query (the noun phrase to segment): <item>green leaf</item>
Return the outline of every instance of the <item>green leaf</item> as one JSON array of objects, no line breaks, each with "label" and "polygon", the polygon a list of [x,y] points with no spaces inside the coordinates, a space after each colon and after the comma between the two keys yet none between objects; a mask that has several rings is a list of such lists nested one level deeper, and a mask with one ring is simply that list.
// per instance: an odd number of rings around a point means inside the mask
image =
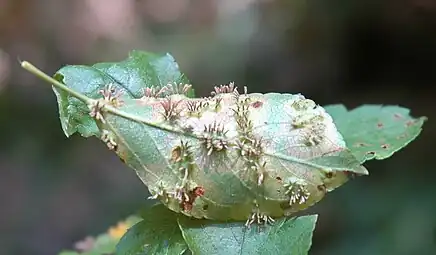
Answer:
[{"label": "green leaf", "polygon": [[281,219],[269,226],[253,226],[249,230],[242,223],[216,224],[212,224],[208,221],[194,220],[179,220],[179,224],[186,242],[190,250],[195,254],[216,254],[237,255],[242,254],[247,255],[262,254],[289,255],[299,255],[308,254],[312,241],[312,234],[314,230],[317,219],[317,215],[312,215],[288,219]]},{"label": "green leaf", "polygon": [[[58,71],[54,76],[58,81],[62,82],[72,89],[90,98],[96,99],[101,97],[100,91],[108,84],[113,84],[113,87],[122,93],[124,98],[141,98],[144,94],[144,89],[153,87],[158,90],[169,84],[185,84],[189,83],[188,79],[179,71],[179,67],[172,56],[168,54],[160,55],[139,51],[132,51],[127,59],[121,62],[107,63],[99,63],[92,66],[74,65],[65,66]],[[54,88],[58,101],[60,118],[63,130],[67,137],[78,131],[83,137],[88,137],[94,135],[100,135],[98,128],[95,122],[89,115],[89,110],[84,103],[65,92]],[[193,97],[193,88],[187,92],[188,97]]]},{"label": "green leaf", "polygon": [[423,125],[427,118],[425,117],[414,118],[410,116],[410,110],[402,107],[390,105],[363,105],[352,110],[348,110],[342,105],[332,105],[324,107],[333,118],[338,129],[343,136],[347,145],[351,150],[356,158],[361,162],[373,159],[381,160],[389,157],[412,141],[420,134]]},{"label": "green leaf", "polygon": [[171,255],[182,254],[187,250],[187,246],[183,239],[183,238],[177,224],[177,214],[160,204],[149,209],[142,214],[143,219],[131,228],[128,231],[121,239],[117,246],[116,254],[125,255],[154,254],[166,254]]}]

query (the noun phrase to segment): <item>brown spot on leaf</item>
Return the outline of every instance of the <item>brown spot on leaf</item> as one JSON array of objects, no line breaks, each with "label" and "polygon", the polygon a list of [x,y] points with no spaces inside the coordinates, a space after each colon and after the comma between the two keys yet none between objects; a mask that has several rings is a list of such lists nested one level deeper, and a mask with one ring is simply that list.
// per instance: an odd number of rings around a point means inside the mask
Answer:
[{"label": "brown spot on leaf", "polygon": [[192,210],[193,204],[198,196],[199,197],[200,197],[204,195],[205,190],[203,187],[199,186],[198,186],[193,189],[193,190],[188,192],[187,194],[189,199],[187,201],[183,201],[180,205],[181,207],[184,211],[188,211]]},{"label": "brown spot on leaf", "polygon": [[379,122],[378,124],[377,122],[377,127],[380,128],[382,128],[384,126],[383,123]]},{"label": "brown spot on leaf", "polygon": [[362,142],[358,142],[360,143],[355,143],[354,147],[364,147],[370,145]]},{"label": "brown spot on leaf", "polygon": [[182,205],[182,209],[187,212],[192,210],[193,206],[193,204],[188,202],[183,202]]},{"label": "brown spot on leaf", "polygon": [[323,183],[322,185],[318,185],[317,188],[320,192],[321,191],[325,192],[326,191],[326,187]]},{"label": "brown spot on leaf", "polygon": [[173,148],[171,152],[171,160],[174,162],[179,162],[181,160],[182,150],[181,146],[177,146]]},{"label": "brown spot on leaf", "polygon": [[373,155],[377,154],[373,151],[369,151],[365,153],[368,155]]},{"label": "brown spot on leaf", "polygon": [[200,197],[204,195],[205,191],[206,190],[202,187],[196,187],[195,189],[194,187],[193,193],[195,197]]},{"label": "brown spot on leaf", "polygon": [[382,143],[381,148],[386,149],[390,148],[389,147],[389,145],[387,144],[383,144]]},{"label": "brown spot on leaf", "polygon": [[204,204],[202,208],[204,211],[208,210],[208,206],[209,208],[208,204]]},{"label": "brown spot on leaf", "polygon": [[277,175],[276,180],[280,182],[282,181],[282,178],[279,176],[278,177]]},{"label": "brown spot on leaf", "polygon": [[328,178],[332,178],[333,177],[333,173],[332,172],[328,172],[324,175]]}]

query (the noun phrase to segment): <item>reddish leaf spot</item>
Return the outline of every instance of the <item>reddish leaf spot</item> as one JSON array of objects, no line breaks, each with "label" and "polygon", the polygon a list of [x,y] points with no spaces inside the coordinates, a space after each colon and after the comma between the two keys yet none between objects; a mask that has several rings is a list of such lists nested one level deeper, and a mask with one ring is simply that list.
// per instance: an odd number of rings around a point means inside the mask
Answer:
[{"label": "reddish leaf spot", "polygon": [[362,142],[358,143],[355,143],[354,147],[363,147],[368,146],[370,145]]},{"label": "reddish leaf spot", "polygon": [[195,196],[196,197],[200,197],[204,195],[205,189],[202,187],[197,187],[195,188],[194,188],[193,192]]},{"label": "reddish leaf spot", "polygon": [[257,102],[253,102],[251,105],[253,106],[251,107],[258,108],[260,107],[264,104],[260,101],[255,101]]},{"label": "reddish leaf spot", "polygon": [[205,189],[202,187],[199,186],[188,192],[187,194],[189,199],[186,201],[181,202],[181,204],[180,205],[183,210],[188,211],[192,210],[193,204],[198,196],[199,197],[200,197],[204,195]]}]

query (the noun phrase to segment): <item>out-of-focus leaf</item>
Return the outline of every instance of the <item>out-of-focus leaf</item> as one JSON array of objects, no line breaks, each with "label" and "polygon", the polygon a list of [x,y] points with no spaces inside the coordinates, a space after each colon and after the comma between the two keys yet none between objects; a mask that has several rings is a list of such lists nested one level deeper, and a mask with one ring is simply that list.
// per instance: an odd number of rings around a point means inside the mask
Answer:
[{"label": "out-of-focus leaf", "polygon": [[142,214],[143,220],[139,222],[131,228],[128,231],[121,239],[118,245],[117,244],[116,254],[120,255],[159,254],[175,255],[182,254],[187,250],[187,246],[181,234],[181,232],[177,224],[177,214],[160,204],[149,209]]},{"label": "out-of-focus leaf", "polygon": [[[121,62],[107,63],[99,63],[92,66],[74,65],[69,65],[62,68],[55,74],[54,78],[63,83],[70,88],[87,96],[95,99],[101,97],[100,91],[107,85],[110,84],[121,93],[123,98],[139,98],[144,96],[144,88],[153,88],[158,91],[169,84],[172,84],[172,89],[177,90],[181,89],[180,84],[184,85],[189,82],[185,76],[179,71],[179,68],[173,57],[169,54],[161,55],[140,51],[132,51],[127,59]],[[65,134],[68,137],[77,131],[83,136],[88,137],[94,135],[100,135],[99,131],[95,122],[88,114],[89,110],[85,104],[63,91],[54,88],[58,101],[61,124]],[[186,92],[188,96],[193,97],[193,90],[191,89]],[[169,91],[165,91],[162,95],[166,95]]]},{"label": "out-of-focus leaf", "polygon": [[63,251],[58,255],[110,255],[115,254],[115,250],[116,246],[120,239],[126,232],[129,228],[139,222],[140,218],[137,216],[130,216],[125,220],[112,227],[105,233],[101,234],[96,237],[88,237],[78,242],[74,245],[75,251]]},{"label": "out-of-focus leaf", "polygon": [[248,230],[244,225],[239,223],[219,224],[212,224],[208,221],[196,220],[179,220],[179,224],[186,242],[190,250],[195,254],[216,254],[237,255],[241,254],[248,255],[262,254],[285,255],[300,255],[307,254],[312,244],[312,234],[314,230],[317,218],[317,215],[311,215],[288,219],[280,219],[271,226],[253,226]]},{"label": "out-of-focus leaf", "polygon": [[425,117],[414,118],[410,116],[410,110],[402,107],[390,105],[363,105],[352,110],[348,110],[342,105],[332,105],[324,107],[333,118],[338,129],[343,136],[348,147],[360,162],[373,159],[384,159],[389,157],[412,141],[420,134],[423,125],[427,118]]}]

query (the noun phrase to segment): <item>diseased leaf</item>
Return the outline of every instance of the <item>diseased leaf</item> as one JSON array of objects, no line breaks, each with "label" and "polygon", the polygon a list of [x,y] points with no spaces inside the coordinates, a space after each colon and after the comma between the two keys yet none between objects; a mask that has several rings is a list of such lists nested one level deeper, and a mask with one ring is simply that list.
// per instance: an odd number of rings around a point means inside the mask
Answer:
[{"label": "diseased leaf", "polygon": [[325,107],[328,113],[332,116],[337,127],[340,132],[344,137],[346,143],[356,158],[362,163],[367,160],[376,159],[384,159],[389,157],[415,139],[420,134],[423,125],[427,118],[425,117],[414,118],[410,116],[410,110],[402,107],[390,105],[364,105],[352,110],[348,110],[342,105],[331,105]]},{"label": "diseased leaf", "polygon": [[194,217],[221,220],[245,220],[254,213],[264,220],[264,215],[272,217],[281,217],[306,208],[321,200],[324,195],[347,181],[347,171],[367,175],[367,170],[357,161],[346,147],[341,135],[337,131],[330,116],[319,106],[300,95],[282,94],[275,93],[239,95],[231,86],[217,87],[217,93],[213,97],[204,99],[189,99],[182,95],[176,94],[165,98],[147,97],[132,100],[126,99],[111,112],[102,112],[100,127],[103,135],[101,139],[112,149],[132,168],[136,170],[138,175],[147,186],[152,194],[172,210]]},{"label": "diseased leaf", "polygon": [[[168,84],[172,85],[170,89],[178,91],[182,89],[181,87],[189,82],[187,78],[179,71],[179,67],[172,56],[168,54],[164,55],[160,55],[139,51],[132,51],[127,59],[121,62],[115,63],[99,63],[92,66],[74,65],[65,66],[58,71],[54,77],[59,81],[65,84],[70,88],[90,98],[96,99],[101,97],[101,90],[105,88],[108,84],[112,84],[112,87],[121,93],[123,98],[141,98],[145,93],[146,88],[152,89],[156,93]],[[99,130],[94,120],[89,115],[87,105],[65,92],[64,91],[53,88],[58,100],[60,118],[63,130],[67,137],[78,131],[82,136],[87,137],[94,135],[100,135]],[[192,88],[186,91],[187,97],[194,97]],[[174,91],[162,91],[162,95],[166,95]]]},{"label": "diseased leaf", "polygon": [[182,236],[179,228],[177,224],[177,214],[160,204],[149,209],[142,214],[143,219],[131,228],[128,231],[121,239],[118,245],[117,244],[116,254],[123,255],[128,255],[153,254],[157,255],[161,254],[174,255],[182,254],[187,250],[187,246]]},{"label": "diseased leaf", "polygon": [[317,215],[312,215],[288,219],[280,219],[271,226],[258,227],[252,227],[248,229],[242,224],[238,223],[222,224],[212,224],[208,221],[200,220],[180,220],[179,223],[185,240],[190,250],[195,254],[216,254],[237,255],[241,254],[248,255],[262,254],[287,255],[299,255],[308,254],[312,241],[312,234],[314,230],[317,218]]},{"label": "diseased leaf", "polygon": [[[123,63],[97,64],[92,67],[94,72],[110,72],[114,75],[109,77],[117,84],[109,84],[99,91],[102,96],[95,100],[87,95],[96,96],[96,82],[91,86],[83,81],[88,78],[79,72],[71,75],[63,69],[63,80],[66,86],[46,76],[40,71],[34,72],[71,96],[58,93],[61,119],[67,135],[77,130],[85,136],[96,135],[128,165],[135,170],[140,179],[147,185],[152,195],[172,210],[193,217],[220,220],[238,220],[269,221],[308,208],[322,199],[324,195],[348,181],[348,173],[369,174],[366,170],[347,148],[332,119],[323,108],[301,95],[272,93],[258,94],[240,94],[234,84],[216,87],[210,98],[188,98],[185,94],[190,88],[185,86],[163,87],[164,91],[147,88],[140,99],[131,90],[141,88],[130,82],[139,79],[133,70],[140,71],[145,83],[156,78],[160,85],[164,84],[161,76],[172,69],[153,58],[146,63],[147,57],[137,57],[148,53],[134,53]],[[70,96],[79,99],[83,104],[68,102]],[[181,76],[168,75],[169,79]],[[79,76],[81,83],[74,82]],[[87,125],[94,120],[95,126]],[[137,69],[137,62],[141,62]]]}]

